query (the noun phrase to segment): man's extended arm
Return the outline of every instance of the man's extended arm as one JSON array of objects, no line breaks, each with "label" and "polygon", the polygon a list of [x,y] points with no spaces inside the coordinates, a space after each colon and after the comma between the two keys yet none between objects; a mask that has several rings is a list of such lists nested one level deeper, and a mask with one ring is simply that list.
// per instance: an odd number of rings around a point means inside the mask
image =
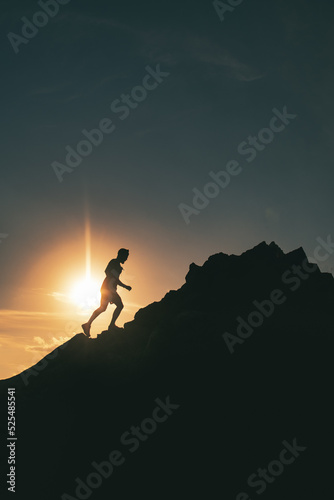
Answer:
[{"label": "man's extended arm", "polygon": [[106,274],[108,278],[110,278],[114,281],[115,285],[118,285],[130,291],[131,289],[131,287],[127,285],[126,285],[119,280],[119,274],[118,270],[115,269],[114,264],[114,260],[110,261],[105,271]]},{"label": "man's extended arm", "polygon": [[131,290],[131,286],[126,285],[119,280],[119,279],[115,277],[115,280],[117,285],[122,287],[130,291]]}]

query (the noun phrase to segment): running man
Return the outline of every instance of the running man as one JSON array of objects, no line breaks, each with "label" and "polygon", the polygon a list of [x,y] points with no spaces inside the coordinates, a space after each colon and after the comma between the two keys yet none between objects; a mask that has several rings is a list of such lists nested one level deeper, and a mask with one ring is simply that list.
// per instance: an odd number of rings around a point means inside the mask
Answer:
[{"label": "running man", "polygon": [[119,295],[116,290],[118,285],[130,291],[131,287],[124,284],[118,279],[123,269],[121,265],[128,259],[129,254],[129,250],[122,248],[118,251],[117,259],[112,259],[105,270],[106,278],[105,278],[101,287],[101,298],[100,307],[94,311],[87,323],[82,324],[83,332],[90,338],[90,330],[92,322],[103,312],[106,310],[109,303],[116,305],[108,330],[118,329],[115,323],[121,312],[124,306],[120,296]]}]

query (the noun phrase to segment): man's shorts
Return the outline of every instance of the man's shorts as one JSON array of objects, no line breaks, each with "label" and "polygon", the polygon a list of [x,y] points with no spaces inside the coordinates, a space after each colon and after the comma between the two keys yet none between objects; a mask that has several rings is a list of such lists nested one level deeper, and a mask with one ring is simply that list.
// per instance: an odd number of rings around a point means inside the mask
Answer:
[{"label": "man's shorts", "polygon": [[101,303],[104,302],[113,303],[117,303],[120,299],[120,297],[116,291],[103,289],[102,291],[101,289]]}]

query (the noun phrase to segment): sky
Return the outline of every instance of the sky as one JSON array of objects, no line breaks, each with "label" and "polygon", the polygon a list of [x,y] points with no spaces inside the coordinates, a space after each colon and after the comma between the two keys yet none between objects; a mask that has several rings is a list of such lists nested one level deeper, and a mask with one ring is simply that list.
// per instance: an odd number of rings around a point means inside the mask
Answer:
[{"label": "sky", "polygon": [[[121,277],[133,290],[119,290],[125,305],[118,324],[132,320],[137,309],[162,298],[169,289],[179,289],[192,262],[202,265],[213,253],[240,254],[259,243],[275,241],[285,253],[302,246],[309,257],[313,258],[320,239],[327,242],[334,238],[333,217],[333,154],[332,150],[334,103],[332,97],[334,71],[332,60],[334,37],[332,22],[334,8],[331,2],[302,0],[264,0],[219,2],[186,0],[123,2],[72,0],[53,1],[3,0],[1,12],[1,112],[0,255],[1,277],[0,300],[0,379],[9,377],[30,366],[80,330],[94,308],[107,264],[122,246],[131,250]],[[72,290],[90,277],[98,291],[83,298]],[[92,326],[93,337],[109,325],[112,305]],[[318,263],[321,271],[334,273],[334,252],[329,250]]]}]

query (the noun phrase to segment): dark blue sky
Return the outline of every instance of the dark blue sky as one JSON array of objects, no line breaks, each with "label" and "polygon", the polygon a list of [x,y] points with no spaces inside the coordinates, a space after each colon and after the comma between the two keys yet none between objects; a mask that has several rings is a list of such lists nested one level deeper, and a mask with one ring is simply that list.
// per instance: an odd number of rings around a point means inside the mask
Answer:
[{"label": "dark blue sky", "polygon": [[[36,287],[55,288],[54,273],[62,275],[73,267],[84,267],[85,253],[79,242],[84,229],[85,213],[89,213],[93,240],[92,259],[100,267],[120,246],[127,246],[137,258],[135,272],[140,286],[146,280],[157,285],[144,293],[146,298],[158,300],[163,292],[181,285],[190,262],[202,263],[211,254],[219,251],[238,254],[262,241],[275,241],[286,252],[303,245],[310,258],[318,244],[317,239],[333,235],[333,63],[332,2],[302,0],[244,1],[221,21],[211,1],[120,2],[71,0],[27,43],[19,44],[17,55],[6,35],[11,32],[21,36],[23,16],[31,20],[40,7],[36,1],[9,0],[2,3],[1,97],[2,147],[0,233],[9,235],[0,245],[2,284],[2,308],[15,308],[20,300],[18,289],[33,281],[31,274],[36,268]],[[82,129],[95,129],[103,118],[110,118],[116,127],[72,172],[63,174],[63,182],[59,182],[51,164],[55,161],[64,163],[66,145],[75,148],[83,138]],[[192,206],[193,188],[201,190],[211,180],[208,173],[223,170],[229,160],[238,160],[243,170],[187,224],[179,211],[180,202]],[[298,116],[262,150],[251,163],[238,152],[239,145],[269,125],[274,109],[282,110]],[[149,66],[154,69],[158,66],[169,75],[123,120],[109,108],[111,103],[141,84]],[[334,262],[333,255],[319,265],[323,270],[332,271]],[[41,281],[38,265],[44,258],[48,262]],[[46,269],[52,270],[52,284],[48,279]],[[139,257],[146,256],[141,270]]]}]

